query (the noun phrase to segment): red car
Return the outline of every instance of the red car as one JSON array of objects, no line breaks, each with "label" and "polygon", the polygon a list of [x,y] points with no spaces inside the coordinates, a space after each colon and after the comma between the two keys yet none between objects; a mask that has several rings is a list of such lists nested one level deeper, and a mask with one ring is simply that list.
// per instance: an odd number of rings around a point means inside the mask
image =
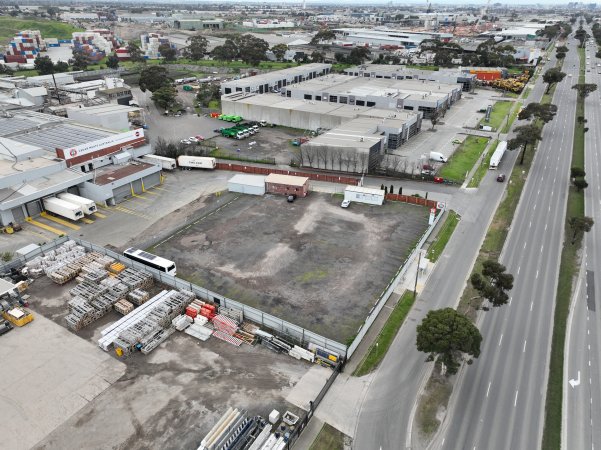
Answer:
[{"label": "red car", "polygon": [[444,181],[445,180],[441,177],[434,177],[433,181],[436,183],[443,183]]}]

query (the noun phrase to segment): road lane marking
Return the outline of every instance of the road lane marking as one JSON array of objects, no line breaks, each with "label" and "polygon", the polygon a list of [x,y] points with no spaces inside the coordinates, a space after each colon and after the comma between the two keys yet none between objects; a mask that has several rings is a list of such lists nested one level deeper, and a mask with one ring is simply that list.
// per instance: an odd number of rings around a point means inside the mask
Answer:
[{"label": "road lane marking", "polygon": [[545,224],[545,232],[547,229],[548,224]]},{"label": "road lane marking", "polygon": [[489,391],[491,386],[491,382],[489,382],[487,390],[486,397],[490,396],[489,395]]},{"label": "road lane marking", "polygon": [[538,278],[539,272],[538,268],[536,272],[536,277],[534,278]]},{"label": "road lane marking", "polygon": [[518,268],[517,275],[519,275],[521,267],[520,265]]},{"label": "road lane marking", "polygon": [[523,354],[525,351],[527,342],[525,339],[523,347]]},{"label": "road lane marking", "polygon": [[500,347],[503,338],[503,334],[501,334],[499,341],[498,347],[499,345]]},{"label": "road lane marking", "polygon": [[533,301],[531,301],[530,310],[531,312],[533,309]]},{"label": "road lane marking", "polygon": [[517,404],[518,392],[520,391],[516,390],[514,401],[514,408]]}]

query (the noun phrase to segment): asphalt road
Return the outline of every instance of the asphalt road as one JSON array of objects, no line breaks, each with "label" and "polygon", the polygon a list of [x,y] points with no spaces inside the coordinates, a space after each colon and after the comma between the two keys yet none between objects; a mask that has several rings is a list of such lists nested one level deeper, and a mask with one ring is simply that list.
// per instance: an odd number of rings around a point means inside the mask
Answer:
[{"label": "asphalt road", "polygon": [[569,50],[563,65],[563,71],[573,75],[557,85],[553,101],[558,107],[557,116],[543,129],[543,140],[540,144],[523,192],[500,260],[515,277],[509,304],[484,314],[479,324],[484,339],[480,358],[471,365],[464,368],[461,381],[455,389],[448,416],[433,448],[454,449],[535,449],[541,447],[553,316],[568,188],[576,102],[576,91],[571,88],[578,76],[578,57],[573,39],[568,39]]},{"label": "asphalt road", "polygon": [[[407,326],[401,328],[369,387],[361,409],[353,444],[354,450],[396,450],[411,446],[410,415],[421,382],[428,370],[424,354],[415,350],[416,327],[430,310],[455,305],[463,290],[487,229],[504,191],[503,186],[495,181],[496,173],[491,171],[486,175],[477,192],[463,190],[453,196],[450,202],[452,208],[461,210],[462,218],[442,255],[429,278],[428,283],[408,317]],[[507,152],[498,171],[510,172],[518,156],[518,152]],[[529,97],[530,101],[539,100],[544,92],[544,86],[540,76]],[[460,445],[452,448],[464,448]]]},{"label": "asphalt road", "polygon": [[[573,301],[569,321],[565,352],[564,385],[563,429],[562,438],[564,448],[590,449],[601,448],[601,377],[600,363],[601,349],[601,318],[598,311],[601,306],[601,274],[598,269],[601,264],[601,169],[599,159],[601,155],[601,93],[597,90],[585,98],[585,116],[589,130],[585,135],[585,164],[586,178],[590,186],[585,191],[585,215],[593,218],[595,224],[590,232],[585,235],[583,265],[577,285],[579,288]],[[586,47],[587,61],[586,83],[601,84],[601,67],[596,67],[601,61],[594,56],[597,48],[594,44]],[[592,35],[591,29],[586,30]]]}]

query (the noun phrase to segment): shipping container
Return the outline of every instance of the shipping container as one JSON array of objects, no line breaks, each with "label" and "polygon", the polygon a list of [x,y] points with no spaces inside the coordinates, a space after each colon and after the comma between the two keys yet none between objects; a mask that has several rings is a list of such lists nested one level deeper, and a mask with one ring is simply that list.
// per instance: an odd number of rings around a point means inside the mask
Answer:
[{"label": "shipping container", "polygon": [[51,197],[43,200],[44,208],[48,211],[60,216],[73,220],[77,220],[81,219],[84,215],[82,207],[66,201],[59,199],[55,197]]},{"label": "shipping container", "polygon": [[183,168],[188,168],[211,169],[215,169],[216,165],[216,159],[212,157],[202,157],[182,155],[177,158],[178,167]]},{"label": "shipping container", "polygon": [[58,194],[58,198],[82,207],[84,214],[89,215],[93,214],[97,211],[97,207],[94,201],[92,200],[69,193],[62,193]]},{"label": "shipping container", "polygon": [[152,154],[147,154],[142,157],[143,160],[147,162],[152,164],[159,165],[165,170],[175,170],[177,166],[175,159],[156,155]]}]

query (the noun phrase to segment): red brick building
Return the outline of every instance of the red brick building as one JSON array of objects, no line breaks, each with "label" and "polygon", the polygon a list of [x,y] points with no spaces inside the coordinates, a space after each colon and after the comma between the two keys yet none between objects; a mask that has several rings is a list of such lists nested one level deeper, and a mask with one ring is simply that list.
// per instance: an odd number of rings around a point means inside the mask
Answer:
[{"label": "red brick building", "polygon": [[299,197],[306,197],[309,191],[309,178],[296,176],[286,175],[271,173],[265,178],[266,192],[270,193],[286,195],[295,195]]}]

